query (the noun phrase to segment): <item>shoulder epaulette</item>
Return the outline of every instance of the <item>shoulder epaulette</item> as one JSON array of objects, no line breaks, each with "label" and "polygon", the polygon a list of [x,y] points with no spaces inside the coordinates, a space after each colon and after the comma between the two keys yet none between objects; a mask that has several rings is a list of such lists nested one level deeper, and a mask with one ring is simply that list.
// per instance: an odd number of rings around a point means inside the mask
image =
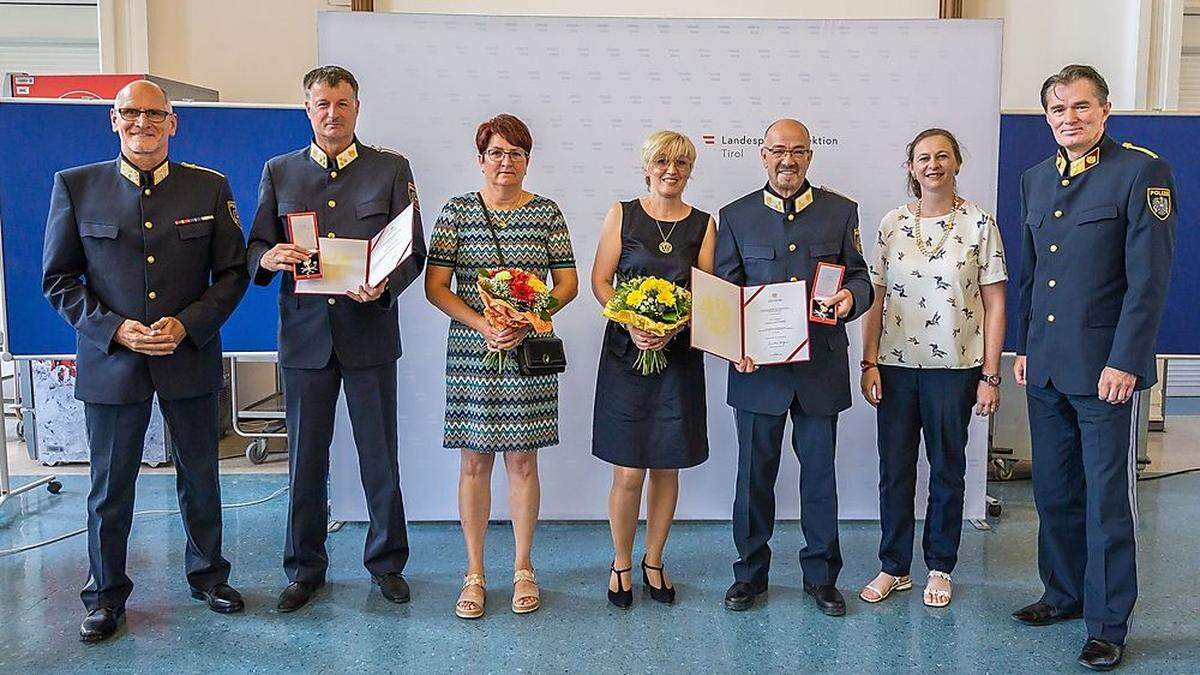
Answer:
[{"label": "shoulder epaulette", "polygon": [[844,198],[851,201],[855,201],[852,198],[844,194],[825,185],[820,185],[818,189]]},{"label": "shoulder epaulette", "polygon": [[375,145],[370,145],[371,148],[377,151],[397,156],[403,158],[402,154],[392,149],[381,146]]},{"label": "shoulder epaulette", "polygon": [[225,175],[220,172],[210,168],[191,163],[185,162],[181,162],[181,165],[189,168],[194,169],[205,171],[219,176],[225,179]]},{"label": "shoulder epaulette", "polygon": [[1141,152],[1149,156],[1154,159],[1159,159],[1159,156],[1154,152],[1146,148],[1138,146],[1128,142],[1122,143],[1122,147],[1129,150],[1133,150]]}]

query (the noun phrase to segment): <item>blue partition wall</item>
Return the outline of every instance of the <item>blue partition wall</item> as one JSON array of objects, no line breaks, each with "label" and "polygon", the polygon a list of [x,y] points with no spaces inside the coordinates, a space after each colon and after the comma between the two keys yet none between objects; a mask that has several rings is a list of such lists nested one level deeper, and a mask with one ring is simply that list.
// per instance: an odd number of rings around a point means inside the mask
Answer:
[{"label": "blue partition wall", "polygon": [[[1157,353],[1165,355],[1200,355],[1200,323],[1196,299],[1200,293],[1200,200],[1200,164],[1194,160],[1195,143],[1200,142],[1200,117],[1162,114],[1114,114],[1109,119],[1108,132],[1118,143],[1127,142],[1152,150],[1172,165],[1177,187],[1174,203],[1178,216],[1175,253],[1167,304],[1159,335]],[[1003,236],[1009,269],[1007,350],[1013,350],[1016,331],[1017,287],[1021,266],[1020,179],[1024,171],[1052,154],[1057,147],[1042,114],[1004,114],[1001,122],[997,217]]]},{"label": "blue partition wall", "polygon": [[[9,350],[16,357],[74,354],[74,333],[45,302],[40,289],[43,231],[55,170],[116,157],[116,136],[109,131],[108,105],[73,102],[4,102],[0,104],[0,139],[10,160],[0,172],[0,207]],[[209,166],[227,174],[247,230],[253,217],[262,167],[268,158],[305,145],[312,134],[301,108],[179,105],[180,130],[172,142],[172,159]],[[1200,167],[1186,150],[1200,138],[1200,117],[1176,115],[1115,115],[1110,118],[1109,132],[1115,139],[1150,148],[1172,163],[1177,181],[1179,225],[1168,307],[1159,336],[1158,353],[1200,355],[1200,321],[1196,317],[1196,298],[1200,293],[1200,265],[1187,262],[1200,260],[1200,196]],[[997,218],[1003,234],[1010,270],[1008,350],[1012,350],[1017,298],[1015,284],[1020,268],[1019,184],[1022,172],[1051,154],[1056,146],[1041,114],[1007,114],[1002,116]],[[229,353],[276,352],[277,282],[268,288],[253,286],[222,332],[224,348]]]},{"label": "blue partition wall", "polygon": [[[0,174],[0,224],[2,228],[8,350],[16,357],[75,354],[74,332],[50,307],[41,293],[41,255],[45,225],[54,173],[63,168],[116,158],[119,145],[109,123],[109,104],[6,102],[0,103],[0,140],[9,159]],[[253,218],[262,168],[268,158],[306,145],[312,133],[302,109],[294,107],[250,107],[180,104],[176,106],[180,130],[171,141],[171,159],[199,164],[225,173],[230,183],[247,232]],[[268,287],[251,286],[244,299],[222,331],[223,349],[232,353],[276,352],[276,337],[278,280]]]}]

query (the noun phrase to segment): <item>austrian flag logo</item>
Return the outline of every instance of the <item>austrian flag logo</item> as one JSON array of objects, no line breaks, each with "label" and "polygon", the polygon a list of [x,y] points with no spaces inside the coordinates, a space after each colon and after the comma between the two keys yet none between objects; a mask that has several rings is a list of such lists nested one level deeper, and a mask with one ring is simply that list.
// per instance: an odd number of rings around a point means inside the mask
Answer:
[{"label": "austrian flag logo", "polygon": [[703,134],[702,137],[703,143],[707,145],[716,145],[716,138],[714,134]]}]

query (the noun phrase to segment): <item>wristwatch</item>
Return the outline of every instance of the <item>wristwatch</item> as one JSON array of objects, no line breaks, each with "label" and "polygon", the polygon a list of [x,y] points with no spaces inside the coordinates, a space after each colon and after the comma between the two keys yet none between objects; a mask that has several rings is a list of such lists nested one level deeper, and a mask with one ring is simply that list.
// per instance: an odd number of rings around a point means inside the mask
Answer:
[{"label": "wristwatch", "polygon": [[999,387],[1001,382],[1001,378],[999,374],[991,375],[981,373],[980,377],[980,381],[984,382],[994,387]]}]

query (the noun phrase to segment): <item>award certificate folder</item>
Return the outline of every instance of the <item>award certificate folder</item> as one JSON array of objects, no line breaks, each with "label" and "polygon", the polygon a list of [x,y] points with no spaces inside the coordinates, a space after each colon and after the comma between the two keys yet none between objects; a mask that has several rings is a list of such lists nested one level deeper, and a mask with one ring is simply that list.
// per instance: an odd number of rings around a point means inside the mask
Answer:
[{"label": "award certificate folder", "polygon": [[297,278],[295,293],[302,294],[344,295],[349,291],[356,291],[360,286],[371,287],[378,285],[413,253],[413,208],[411,204],[371,240],[340,238],[319,238],[316,243],[320,265],[320,278],[307,279]]},{"label": "award certificate folder", "polygon": [[808,326],[808,296],[805,280],[742,287],[693,267],[691,289],[693,296],[691,346],[736,363],[748,356],[758,365],[775,365],[808,361],[810,357]]}]

